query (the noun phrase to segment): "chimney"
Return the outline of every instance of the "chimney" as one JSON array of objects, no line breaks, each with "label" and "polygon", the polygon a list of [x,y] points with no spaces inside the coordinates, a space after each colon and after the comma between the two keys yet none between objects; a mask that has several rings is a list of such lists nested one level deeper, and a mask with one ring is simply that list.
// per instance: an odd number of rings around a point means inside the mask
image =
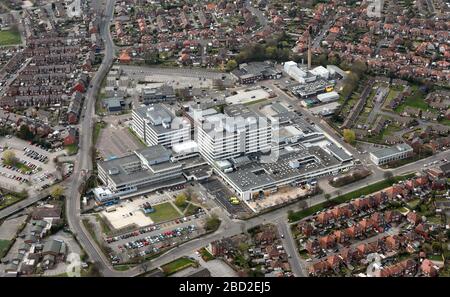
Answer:
[{"label": "chimney", "polygon": [[310,26],[308,29],[308,51],[307,56],[308,54],[307,60],[308,58],[308,64],[307,69],[310,70],[311,68],[311,41],[312,29]]}]

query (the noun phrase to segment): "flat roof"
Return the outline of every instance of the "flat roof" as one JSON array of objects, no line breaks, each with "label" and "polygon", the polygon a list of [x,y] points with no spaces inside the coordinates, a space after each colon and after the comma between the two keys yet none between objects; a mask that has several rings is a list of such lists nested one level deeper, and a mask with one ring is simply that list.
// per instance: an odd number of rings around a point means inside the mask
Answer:
[{"label": "flat roof", "polygon": [[235,95],[230,96],[225,98],[226,102],[229,104],[233,104],[246,103],[258,100],[266,99],[270,97],[270,94],[264,90],[260,88],[256,89],[247,91],[240,91]]},{"label": "flat roof", "polygon": [[[273,186],[280,181],[306,178],[308,174],[335,166],[339,165],[341,162],[333,156],[329,154],[321,148],[317,146],[306,147],[299,145],[296,150],[290,151],[284,149],[280,151],[280,155],[276,161],[272,163],[262,163],[255,161],[244,165],[232,172],[225,174],[231,181],[243,191],[249,191],[257,188]],[[294,169],[289,162],[302,161],[310,160],[312,163]]]},{"label": "flat roof", "polygon": [[[146,158],[151,164],[152,160],[159,159],[160,163],[150,165],[151,169],[158,170],[167,169],[171,168],[175,169],[182,166],[180,163],[166,160],[166,153],[162,151],[160,147],[165,148],[161,146],[153,146],[134,152],[126,156],[110,160],[98,162],[98,166],[102,168],[112,181],[117,185],[121,185],[150,178],[159,175],[154,173],[149,169],[142,166],[141,160],[138,156],[139,153],[141,155]],[[137,164],[141,164],[142,167],[138,170],[136,170]],[[132,166],[133,170],[128,169]]]},{"label": "flat roof", "polygon": [[[178,122],[176,127],[172,127],[172,122],[175,117],[175,115],[170,111],[162,104],[150,104],[152,105],[139,107],[133,110],[136,114],[144,119],[149,122],[150,126],[156,133],[160,134],[171,131],[180,129]],[[183,117],[182,124],[187,126],[190,125],[189,121]],[[163,123],[168,124],[163,126]]]},{"label": "flat roof", "polygon": [[110,98],[104,99],[104,101],[108,108],[121,107],[124,100],[122,97],[112,97]]},{"label": "flat roof", "polygon": [[164,122],[169,122],[169,124],[172,120],[173,116],[162,104],[152,104],[148,106],[143,106],[135,109],[135,112],[139,115],[145,119],[150,121],[153,125],[160,125]]},{"label": "flat roof", "polygon": [[379,159],[393,155],[403,151],[412,151],[412,147],[405,143],[401,143],[403,144],[398,144],[394,146],[380,149],[370,153],[371,154],[377,158]]},{"label": "flat roof", "polygon": [[336,110],[341,104],[335,101],[336,102],[333,102],[318,106],[310,108],[308,109],[314,114],[318,114],[324,111],[329,110],[329,111]]},{"label": "flat roof", "polygon": [[335,143],[331,142],[331,143],[327,145],[327,149],[336,157],[343,162],[352,160],[354,158],[346,152],[343,148],[337,146]]}]

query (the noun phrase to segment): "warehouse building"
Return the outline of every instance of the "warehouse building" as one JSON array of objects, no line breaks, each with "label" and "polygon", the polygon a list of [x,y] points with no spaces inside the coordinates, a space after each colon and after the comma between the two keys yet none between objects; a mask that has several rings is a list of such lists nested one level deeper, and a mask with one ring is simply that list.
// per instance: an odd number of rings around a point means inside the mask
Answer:
[{"label": "warehouse building", "polygon": [[98,193],[106,200],[109,194],[116,197],[138,191],[139,189],[155,187],[165,187],[172,184],[184,183],[185,179],[182,176],[182,163],[171,160],[171,151],[160,145],[155,145],[132,153],[123,157],[110,160],[102,161],[98,162],[98,177],[109,191],[103,191]]},{"label": "warehouse building", "polygon": [[238,79],[241,84],[251,84],[257,81],[268,79],[277,79],[281,77],[281,72],[276,70],[272,62],[268,61],[263,62],[259,62],[243,63],[239,65],[239,69],[232,71],[231,74]]},{"label": "warehouse building", "polygon": [[322,93],[323,94],[318,94],[317,97],[318,100],[323,103],[327,103],[338,100],[339,99],[339,95],[337,92],[333,91],[332,92]]},{"label": "warehouse building", "polygon": [[381,149],[370,153],[370,159],[377,165],[381,165],[400,160],[407,158],[411,156],[413,152],[413,148],[406,143],[402,143],[395,146]]},{"label": "warehouse building", "polygon": [[142,102],[146,105],[156,103],[160,103],[174,102],[176,99],[176,95],[174,90],[173,87],[172,87],[165,84],[161,86],[156,88],[150,88],[146,87],[142,88],[141,93],[141,98]]}]

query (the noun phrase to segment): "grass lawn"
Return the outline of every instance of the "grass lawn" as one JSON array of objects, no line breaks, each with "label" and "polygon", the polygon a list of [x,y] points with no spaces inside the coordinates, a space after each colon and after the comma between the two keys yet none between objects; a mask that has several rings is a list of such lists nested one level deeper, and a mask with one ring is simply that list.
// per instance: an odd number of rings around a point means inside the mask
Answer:
[{"label": "grass lawn", "polygon": [[399,176],[395,177],[391,180],[384,180],[367,186],[348,193],[337,197],[328,201],[323,202],[313,206],[307,209],[296,212],[289,214],[289,222],[295,222],[300,220],[310,215],[327,207],[328,204],[332,203],[339,204],[347,202],[352,199],[367,195],[381,190],[386,188],[399,181],[407,179],[413,176],[413,174],[403,176]]},{"label": "grass lawn", "polygon": [[5,195],[4,199],[0,204],[0,210],[9,206],[22,200],[27,197],[19,197],[8,194],[6,195]]},{"label": "grass lawn", "polygon": [[98,122],[96,123],[95,124],[93,134],[93,144],[97,144],[96,143],[100,134],[101,129],[106,128],[106,123]]},{"label": "grass lawn", "polygon": [[202,258],[205,262],[215,259],[215,257],[205,248],[203,248],[199,250],[199,252],[202,257]]},{"label": "grass lawn", "polygon": [[403,112],[403,111],[407,105],[408,106],[416,108],[423,110],[432,110],[432,108],[425,101],[426,94],[420,90],[418,86],[416,85],[411,86],[412,93],[410,96],[406,97],[405,101],[401,104],[394,110],[397,112]]},{"label": "grass lawn", "polygon": [[147,144],[132,130],[129,126],[128,130],[133,137],[139,141],[142,145],[147,146]]},{"label": "grass lawn", "polygon": [[78,145],[76,144],[71,144],[73,145],[68,145],[64,148],[67,150],[68,155],[73,155],[77,154],[78,150]]},{"label": "grass lawn", "polygon": [[5,255],[4,254],[8,248],[10,244],[10,241],[6,240],[1,240],[0,238],[0,258],[3,258]]},{"label": "grass lawn", "polygon": [[408,207],[412,210],[413,209],[420,203],[420,199],[415,199],[407,203]]},{"label": "grass lawn", "polygon": [[109,226],[105,221],[100,215],[96,215],[96,221],[99,222],[103,233],[107,235],[111,232],[111,230]]},{"label": "grass lawn", "polygon": [[11,45],[13,45],[21,43],[21,40],[20,33],[12,30],[2,30],[4,31],[0,31],[0,46]]},{"label": "grass lawn", "polygon": [[114,266],[114,269],[118,271],[126,271],[134,267],[135,266],[129,265],[118,265]]},{"label": "grass lawn", "polygon": [[443,119],[439,120],[439,123],[445,125],[450,126],[450,120],[445,118],[441,118]]},{"label": "grass lawn", "polygon": [[23,173],[25,173],[31,171],[32,171],[32,169],[23,163],[18,161],[14,161],[16,162],[4,162],[5,166],[6,165],[12,166],[18,169]]},{"label": "grass lawn", "polygon": [[442,221],[440,216],[430,216],[432,217],[427,217],[427,221],[433,224],[441,224],[442,222]]},{"label": "grass lawn", "polygon": [[181,216],[177,210],[168,202],[160,204],[156,205],[153,206],[153,207],[155,211],[152,213],[146,214],[154,221],[152,222],[158,223],[164,221],[172,220],[181,217]]},{"label": "grass lawn", "polygon": [[191,203],[188,207],[188,208],[185,213],[185,216],[190,216],[196,214],[200,208],[201,207],[196,206],[192,204]]},{"label": "grass lawn", "polygon": [[401,207],[397,209],[396,210],[403,214],[405,214],[409,212],[409,210],[408,209],[404,207]]},{"label": "grass lawn", "polygon": [[28,166],[20,162],[17,162],[15,165],[18,169],[24,173],[32,171],[32,169]]},{"label": "grass lawn", "polygon": [[196,262],[188,258],[183,257],[166,264],[161,267],[163,271],[167,276],[175,273],[188,267],[196,265]]},{"label": "grass lawn", "polygon": [[442,256],[443,255],[429,255],[428,258],[429,260],[438,261],[443,261]]}]

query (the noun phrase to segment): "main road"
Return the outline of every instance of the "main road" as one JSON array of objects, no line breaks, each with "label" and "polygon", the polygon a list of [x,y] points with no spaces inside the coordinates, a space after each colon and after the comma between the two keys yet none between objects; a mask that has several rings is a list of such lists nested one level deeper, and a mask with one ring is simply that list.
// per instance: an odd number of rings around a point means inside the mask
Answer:
[{"label": "main road", "polygon": [[80,126],[80,132],[79,151],[75,165],[74,173],[72,176],[67,195],[66,214],[68,222],[70,228],[89,257],[91,261],[96,262],[99,267],[100,272],[105,276],[120,276],[110,265],[108,260],[96,244],[82,224],[80,214],[80,195],[78,191],[82,184],[83,178],[89,174],[92,170],[93,134],[95,115],[95,106],[96,98],[103,80],[110,68],[114,58],[114,47],[109,28],[111,22],[113,17],[115,0],[107,0],[105,8],[100,25],[100,31],[105,47],[103,60],[98,70],[93,77],[86,94],[86,98],[84,103],[82,120]]}]

